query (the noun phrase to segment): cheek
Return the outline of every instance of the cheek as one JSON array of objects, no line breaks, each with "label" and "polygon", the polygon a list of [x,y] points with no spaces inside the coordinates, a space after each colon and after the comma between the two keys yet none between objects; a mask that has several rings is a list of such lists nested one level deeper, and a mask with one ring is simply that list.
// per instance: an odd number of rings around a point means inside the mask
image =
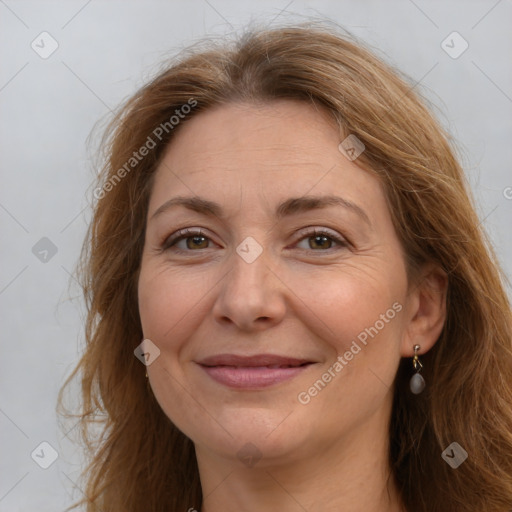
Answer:
[{"label": "cheek", "polygon": [[[158,266],[142,265],[138,286],[139,302],[139,310],[144,336],[156,344],[160,351],[160,355],[147,369],[150,385],[157,401],[164,412],[179,429],[190,434],[193,418],[200,417],[204,413],[193,398],[197,393],[188,386],[179,358],[187,341],[195,330],[205,301],[201,301],[207,292],[205,281],[190,271],[178,272],[168,268],[163,269]],[[183,393],[186,386],[187,392]]]},{"label": "cheek", "polygon": [[198,272],[192,272],[185,270],[178,271],[170,269],[148,268],[143,267],[140,274],[138,291],[139,295],[139,309],[144,336],[163,346],[167,345],[169,339],[180,339],[179,332],[184,330],[184,326],[194,321],[201,306],[202,301],[208,293],[209,289],[205,280]]},{"label": "cheek", "polygon": [[322,421],[318,428],[327,436],[342,432],[352,425],[363,421],[381,407],[389,394],[400,358],[399,354],[402,302],[400,279],[383,279],[384,273],[372,276],[367,272],[362,272],[352,269],[338,272],[335,279],[318,279],[307,283],[301,295],[306,305],[315,312],[316,320],[322,331],[318,334],[329,354],[325,364],[301,390],[300,398],[304,413],[316,425],[316,418],[322,416]]},{"label": "cheek", "polygon": [[317,334],[326,340],[339,354],[349,349],[353,340],[359,339],[363,344],[370,339],[394,337],[392,331],[399,328],[399,323],[395,321],[401,309],[400,279],[390,280],[383,271],[377,272],[370,272],[366,269],[347,266],[332,273],[306,280],[296,278],[296,283],[302,282],[295,288],[300,290],[300,298],[305,306],[304,311],[309,310],[312,323],[318,324],[320,330]]}]

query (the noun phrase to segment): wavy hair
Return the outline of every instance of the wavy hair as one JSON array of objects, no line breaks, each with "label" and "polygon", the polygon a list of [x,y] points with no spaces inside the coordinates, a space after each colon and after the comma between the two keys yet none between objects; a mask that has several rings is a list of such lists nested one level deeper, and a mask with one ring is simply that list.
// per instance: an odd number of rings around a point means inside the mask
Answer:
[{"label": "wavy hair", "polygon": [[[120,512],[185,511],[192,506],[199,510],[203,500],[194,445],[165,415],[144,379],[143,368],[133,353],[143,337],[138,308],[137,286],[152,179],[168,142],[189,119],[215,106],[235,102],[258,104],[286,98],[309,102],[331,114],[339,127],[340,139],[354,133],[366,146],[357,163],[380,179],[412,280],[422,264],[430,262],[442,268],[448,277],[446,322],[437,343],[422,359],[428,387],[422,395],[412,396],[408,389],[411,361],[402,359],[396,376],[389,434],[389,461],[404,504],[409,512],[506,512],[512,508],[512,351],[511,310],[504,286],[506,279],[476,213],[476,206],[449,134],[441,126],[412,82],[361,42],[331,26],[308,23],[270,29],[249,29],[232,41],[206,41],[187,49],[123,104],[111,120],[102,138],[103,162],[96,189],[93,213],[77,270],[87,309],[84,354],[61,390],[58,400],[72,379],[80,377],[82,397],[79,414],[81,438],[88,451],[83,500],[73,506],[86,505],[86,511]],[[442,459],[441,452],[454,440],[468,452],[468,459],[455,470]],[[176,124],[171,117],[187,112]],[[142,158],[140,148],[152,146]]]}]

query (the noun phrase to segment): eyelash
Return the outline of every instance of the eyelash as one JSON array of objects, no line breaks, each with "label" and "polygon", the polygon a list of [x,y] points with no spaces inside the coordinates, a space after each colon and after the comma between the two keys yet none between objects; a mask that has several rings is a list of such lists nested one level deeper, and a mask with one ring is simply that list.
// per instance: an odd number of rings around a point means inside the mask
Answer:
[{"label": "eyelash", "polygon": [[[200,229],[186,228],[178,231],[165,239],[162,246],[162,251],[168,251],[172,250],[177,253],[182,254],[193,252],[200,252],[205,249],[190,250],[186,248],[186,250],[174,248],[174,247],[179,241],[190,238],[199,237],[203,237],[208,240],[211,239]],[[322,228],[314,228],[314,229],[306,232],[302,231],[302,237],[297,240],[296,243],[300,242],[305,239],[315,236],[323,236],[328,238],[337,243],[341,247],[335,248],[331,248],[324,250],[317,250],[309,249],[311,251],[318,252],[330,252],[333,250],[338,250],[343,247],[347,247],[351,244],[346,240],[338,236],[329,230]],[[308,251],[308,249],[300,249]]]}]

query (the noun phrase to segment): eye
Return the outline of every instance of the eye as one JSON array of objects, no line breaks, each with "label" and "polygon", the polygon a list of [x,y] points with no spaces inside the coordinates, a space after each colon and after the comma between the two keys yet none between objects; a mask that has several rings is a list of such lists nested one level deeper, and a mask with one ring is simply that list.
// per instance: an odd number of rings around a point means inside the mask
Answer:
[{"label": "eye", "polygon": [[[311,250],[323,252],[326,252],[332,249],[332,241],[342,247],[348,247],[349,243],[337,234],[324,228],[315,228],[314,230],[304,231],[300,234],[304,235],[299,240],[300,243],[304,240],[309,241],[308,246],[305,250]],[[330,244],[329,248],[325,244]]]},{"label": "eye", "polygon": [[[163,251],[173,250],[174,252],[183,253],[190,252],[196,249],[208,249],[210,239],[201,229],[189,228],[185,228],[171,235],[164,243],[162,247]],[[337,234],[325,228],[317,228],[307,231],[303,231],[299,234],[303,235],[297,241],[312,240],[312,245],[310,242],[308,248],[301,248],[301,250],[311,250],[319,252],[326,252],[331,250],[333,242],[342,247],[348,247],[349,243]],[[184,243],[180,248],[179,244],[182,242]]]},{"label": "eye", "polygon": [[[186,228],[181,230],[180,230],[169,237],[164,243],[162,247],[163,251],[169,250],[183,241],[185,241],[185,248],[172,249],[178,252],[189,252],[189,249],[203,249],[208,248],[204,241],[209,239],[200,229]],[[190,243],[186,243],[190,240]]]}]

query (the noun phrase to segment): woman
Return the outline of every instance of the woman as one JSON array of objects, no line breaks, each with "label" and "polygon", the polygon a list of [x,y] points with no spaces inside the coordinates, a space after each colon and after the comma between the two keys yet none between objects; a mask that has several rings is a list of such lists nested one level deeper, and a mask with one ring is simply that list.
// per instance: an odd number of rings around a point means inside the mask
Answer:
[{"label": "woman", "polygon": [[362,511],[509,511],[512,507],[512,359],[510,309],[497,260],[479,224],[466,181],[445,134],[409,84],[362,45],[325,27],[303,26],[251,32],[234,45],[195,47],[127,101],[106,132],[107,159],[94,196],[98,200],[84,249],[81,276],[88,307],[87,348],[73,375],[81,373],[83,394],[82,427],[86,442],[94,437],[87,427],[100,421],[102,435],[92,449],[84,500],[88,510],[117,511],[339,510]]}]

